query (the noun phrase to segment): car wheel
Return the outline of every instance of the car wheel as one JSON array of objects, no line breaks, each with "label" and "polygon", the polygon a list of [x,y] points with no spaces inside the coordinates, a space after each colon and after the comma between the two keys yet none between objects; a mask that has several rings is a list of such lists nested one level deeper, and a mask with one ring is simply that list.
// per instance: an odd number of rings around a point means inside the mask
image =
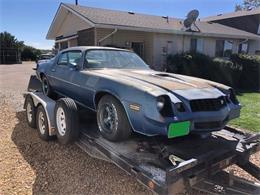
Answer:
[{"label": "car wheel", "polygon": [[35,108],[33,100],[31,96],[29,95],[26,96],[26,97],[24,106],[26,110],[26,118],[28,125],[32,128],[36,128],[36,108]]},{"label": "car wheel", "polygon": [[74,141],[78,138],[79,133],[79,129],[78,124],[79,124],[77,106],[75,102],[72,99],[68,98],[61,98],[56,102],[55,109],[55,123],[57,132],[57,136],[58,140],[60,143],[65,145],[70,143]]},{"label": "car wheel", "polygon": [[52,97],[53,93],[51,87],[47,78],[44,74],[41,79],[42,86],[42,90],[44,94],[45,95],[49,97]]},{"label": "car wheel", "polygon": [[49,136],[49,128],[47,116],[44,108],[42,105],[39,105],[37,109],[36,120],[37,128],[39,137],[42,139],[46,141],[50,140],[51,136]]},{"label": "car wheel", "polygon": [[131,127],[124,109],[120,102],[112,96],[108,95],[104,95],[101,99],[98,104],[97,115],[97,121],[99,130],[102,136],[107,139],[111,141],[121,141],[127,139],[131,134]]}]

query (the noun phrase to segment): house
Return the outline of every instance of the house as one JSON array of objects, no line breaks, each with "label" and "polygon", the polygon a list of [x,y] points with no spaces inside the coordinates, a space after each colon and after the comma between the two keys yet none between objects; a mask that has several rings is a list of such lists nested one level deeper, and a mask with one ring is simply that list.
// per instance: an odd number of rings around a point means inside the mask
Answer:
[{"label": "house", "polygon": [[[256,35],[260,35],[260,8],[254,8],[256,9],[249,10],[245,10],[233,12],[232,13],[220,14],[216,16],[212,16],[201,19],[204,21],[217,23],[228,26],[245,31],[250,33],[254,33]],[[239,52],[243,52],[251,54],[259,54],[260,56],[260,41],[254,40],[248,40],[241,44],[239,48]]]},{"label": "house", "polygon": [[55,40],[55,48],[58,50],[73,46],[87,46],[91,45],[110,46],[132,49],[149,64],[155,67],[165,65],[167,54],[175,54],[180,52],[193,51],[200,52],[210,56],[227,56],[231,53],[237,53],[240,45],[246,40],[256,40],[260,37],[252,33],[215,23],[208,22],[196,21],[190,30],[185,29],[184,25],[182,20],[165,16],[157,16],[128,12],[102,9],[61,3],[53,20],[47,35],[47,39]]}]

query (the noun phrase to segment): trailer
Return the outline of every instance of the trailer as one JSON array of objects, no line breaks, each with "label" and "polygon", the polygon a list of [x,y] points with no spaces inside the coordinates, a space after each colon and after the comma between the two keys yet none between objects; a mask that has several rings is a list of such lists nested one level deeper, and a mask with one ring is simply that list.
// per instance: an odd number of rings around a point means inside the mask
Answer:
[{"label": "trailer", "polygon": [[[85,118],[86,112],[79,122],[79,137],[76,143],[80,148],[92,157],[104,160],[113,163],[126,172],[136,178],[136,180],[152,191],[158,194],[175,194],[184,192],[188,192],[194,189],[211,194],[260,194],[260,184],[243,179],[226,172],[224,169],[235,164],[259,180],[260,178],[260,172],[258,167],[249,161],[250,155],[259,151],[260,135],[246,133],[230,127],[226,127],[221,130],[204,136],[194,135],[190,135],[173,139],[169,139],[159,136],[151,137],[135,134],[128,140],[121,142],[111,142],[103,138],[99,133],[95,119],[90,116]],[[25,98],[31,97],[33,104],[32,110],[36,110],[40,107],[44,109],[46,122],[49,136],[55,136],[56,134],[54,114],[55,100],[43,95],[36,77],[32,76],[29,83],[28,90],[25,94]],[[32,117],[29,113],[35,115],[35,112],[27,112],[29,108],[25,105],[27,117]],[[37,120],[37,116],[32,116]]]}]

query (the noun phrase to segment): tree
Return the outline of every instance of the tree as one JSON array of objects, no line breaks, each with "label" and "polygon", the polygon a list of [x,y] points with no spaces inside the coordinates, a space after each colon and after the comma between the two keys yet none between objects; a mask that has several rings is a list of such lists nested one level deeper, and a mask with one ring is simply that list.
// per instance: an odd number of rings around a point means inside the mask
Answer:
[{"label": "tree", "polygon": [[30,46],[26,46],[26,44],[23,48],[21,55],[22,60],[26,61],[27,60],[34,60],[32,61],[36,60],[39,55],[41,55],[41,51],[40,50]]},{"label": "tree", "polygon": [[6,32],[1,32],[0,35],[0,39],[1,43],[0,48],[7,48],[22,49],[24,47],[24,43],[23,41],[19,41],[14,37],[16,36],[14,36],[9,33],[5,31]]},{"label": "tree", "polygon": [[256,9],[254,8],[259,8],[260,6],[260,0],[244,0],[242,4],[241,5],[237,4],[235,7],[235,11],[247,10]]},{"label": "tree", "polygon": [[25,45],[23,41],[18,41],[17,38],[10,33],[5,31],[0,33],[0,49],[7,50],[11,49],[15,49],[21,52],[21,56],[22,60],[36,60],[37,58],[37,56],[41,55],[41,50],[35,48],[30,46]]}]

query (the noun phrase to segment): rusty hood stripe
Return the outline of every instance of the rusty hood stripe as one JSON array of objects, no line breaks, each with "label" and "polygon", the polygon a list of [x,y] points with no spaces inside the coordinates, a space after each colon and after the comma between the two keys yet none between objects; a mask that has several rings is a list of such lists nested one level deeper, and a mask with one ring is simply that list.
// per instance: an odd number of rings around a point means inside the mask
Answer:
[{"label": "rusty hood stripe", "polygon": [[190,79],[186,76],[182,77],[181,75],[177,75],[163,72],[159,72],[150,70],[131,70],[105,69],[101,69],[99,70],[94,70],[94,72],[100,73],[106,75],[113,76],[116,78],[130,78],[134,79],[151,84],[169,91],[179,90],[190,89],[197,88],[195,89],[208,88],[212,88],[212,86],[205,82],[199,81],[195,79]]}]

